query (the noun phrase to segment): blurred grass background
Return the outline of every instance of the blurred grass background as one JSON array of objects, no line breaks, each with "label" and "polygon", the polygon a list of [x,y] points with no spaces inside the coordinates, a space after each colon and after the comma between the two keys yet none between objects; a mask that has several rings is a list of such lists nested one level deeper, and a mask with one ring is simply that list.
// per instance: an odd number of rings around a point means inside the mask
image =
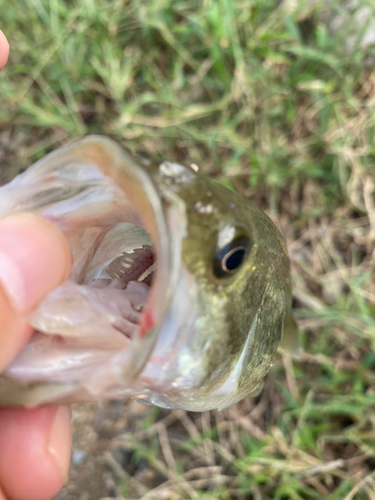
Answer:
[{"label": "blurred grass background", "polygon": [[[359,1],[349,14],[343,2],[252,0],[19,0],[14,4],[0,0],[1,26],[12,46],[9,64],[0,77],[0,178],[3,183],[52,149],[90,133],[106,134],[124,141],[129,148],[200,166],[201,171],[244,193],[271,216],[285,236],[291,257],[294,283],[294,300],[305,354],[298,360],[280,357],[267,379],[262,394],[225,411],[199,414],[160,411],[125,401],[76,408],[72,478],[59,498],[89,500],[102,498],[262,500],[375,499],[375,283],[374,276],[375,252],[375,48],[362,42],[375,14],[373,1]],[[369,22],[359,26],[356,15],[365,7]],[[338,29],[333,31],[331,20],[341,15]]]}]

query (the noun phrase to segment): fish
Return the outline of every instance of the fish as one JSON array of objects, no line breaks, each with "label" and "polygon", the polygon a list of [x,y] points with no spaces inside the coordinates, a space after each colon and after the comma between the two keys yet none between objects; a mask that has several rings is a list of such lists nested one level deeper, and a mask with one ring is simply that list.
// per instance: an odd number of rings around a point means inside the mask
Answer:
[{"label": "fish", "polygon": [[29,407],[130,397],[151,405],[197,411],[225,408],[258,393],[279,349],[295,353],[300,350],[297,326],[292,313],[291,275],[288,254],[281,234],[266,214],[244,196],[201,174],[196,165],[185,166],[169,160],[155,160],[132,154],[116,141],[104,136],[88,136],[82,140],[65,146],[47,155],[0,189],[0,218],[27,211],[42,216],[63,232],[69,243],[73,258],[73,266],[69,279],[46,296],[29,318],[34,332],[29,342],[0,376],[0,406],[15,405]]}]

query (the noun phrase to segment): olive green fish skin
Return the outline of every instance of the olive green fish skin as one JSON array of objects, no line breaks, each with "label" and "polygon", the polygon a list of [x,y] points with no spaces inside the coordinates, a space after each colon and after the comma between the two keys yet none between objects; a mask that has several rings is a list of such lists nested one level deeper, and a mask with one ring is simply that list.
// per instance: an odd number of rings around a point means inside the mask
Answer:
[{"label": "olive green fish skin", "polygon": [[[204,353],[203,363],[205,376],[197,390],[208,395],[222,385],[233,370],[244,350],[237,390],[229,402],[241,399],[248,394],[256,394],[261,387],[262,382],[270,367],[277,349],[282,339],[286,311],[292,322],[294,342],[298,344],[297,329],[291,314],[291,286],[289,258],[281,235],[267,215],[241,194],[231,191],[210,179],[185,168],[185,174],[177,168],[176,175],[160,175],[160,167],[153,165],[145,168],[157,185],[166,204],[171,193],[179,197],[185,206],[188,225],[182,248],[182,260],[199,285],[201,310],[201,334],[193,338],[192,350],[196,352],[196,357]],[[228,227],[240,228],[249,238],[251,248],[242,265],[234,274],[218,278],[213,272],[213,261],[220,232]]]}]

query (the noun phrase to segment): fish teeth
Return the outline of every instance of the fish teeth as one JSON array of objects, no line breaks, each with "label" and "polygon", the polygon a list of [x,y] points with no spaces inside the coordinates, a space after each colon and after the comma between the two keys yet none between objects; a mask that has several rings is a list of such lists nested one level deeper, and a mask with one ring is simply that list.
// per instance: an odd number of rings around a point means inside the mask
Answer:
[{"label": "fish teeth", "polygon": [[116,277],[117,278],[124,274],[124,270],[125,271],[131,268],[134,263],[135,259],[130,257],[132,255],[125,252],[115,259],[107,266],[106,271],[108,275],[112,278]]},{"label": "fish teeth", "polygon": [[151,273],[155,271],[156,267],[156,263],[155,263],[152,265],[142,273],[142,274],[138,279],[137,281],[142,281],[146,279]]},{"label": "fish teeth", "polygon": [[[136,248],[130,253],[124,252],[107,266],[106,271],[109,276],[113,279],[120,279],[124,282],[122,284],[125,289],[128,282],[132,280],[136,280],[141,281],[151,274],[155,268],[154,261],[154,255],[152,246],[148,245],[144,245],[140,248]],[[149,266],[146,269],[145,266]]]}]

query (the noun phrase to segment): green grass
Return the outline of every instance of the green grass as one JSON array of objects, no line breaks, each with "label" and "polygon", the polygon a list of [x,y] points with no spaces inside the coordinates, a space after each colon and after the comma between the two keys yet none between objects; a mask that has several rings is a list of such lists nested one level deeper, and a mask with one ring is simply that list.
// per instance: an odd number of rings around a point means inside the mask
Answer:
[{"label": "green grass", "polygon": [[[223,412],[200,416],[182,412],[168,413],[151,412],[137,430],[136,439],[120,445],[134,452],[134,462],[146,464],[154,472],[159,489],[146,493],[147,498],[247,499],[252,500],[374,499],[375,433],[375,282],[374,278],[375,248],[375,106],[374,47],[360,48],[360,36],[350,50],[346,43],[355,26],[349,17],[335,35],[329,31],[318,11],[305,6],[293,11],[277,6],[277,0],[152,0],[18,0],[16,9],[9,6],[8,0],[0,0],[1,27],[12,43],[9,65],[0,78],[0,144],[1,178],[4,182],[52,149],[90,133],[106,134],[125,141],[130,150],[144,150],[179,161],[199,164],[202,171],[245,193],[270,214],[286,236],[292,263],[296,311],[305,355],[299,360],[279,359],[268,378],[262,395]],[[129,489],[120,484],[125,498]],[[375,11],[371,1],[364,3]]]}]

